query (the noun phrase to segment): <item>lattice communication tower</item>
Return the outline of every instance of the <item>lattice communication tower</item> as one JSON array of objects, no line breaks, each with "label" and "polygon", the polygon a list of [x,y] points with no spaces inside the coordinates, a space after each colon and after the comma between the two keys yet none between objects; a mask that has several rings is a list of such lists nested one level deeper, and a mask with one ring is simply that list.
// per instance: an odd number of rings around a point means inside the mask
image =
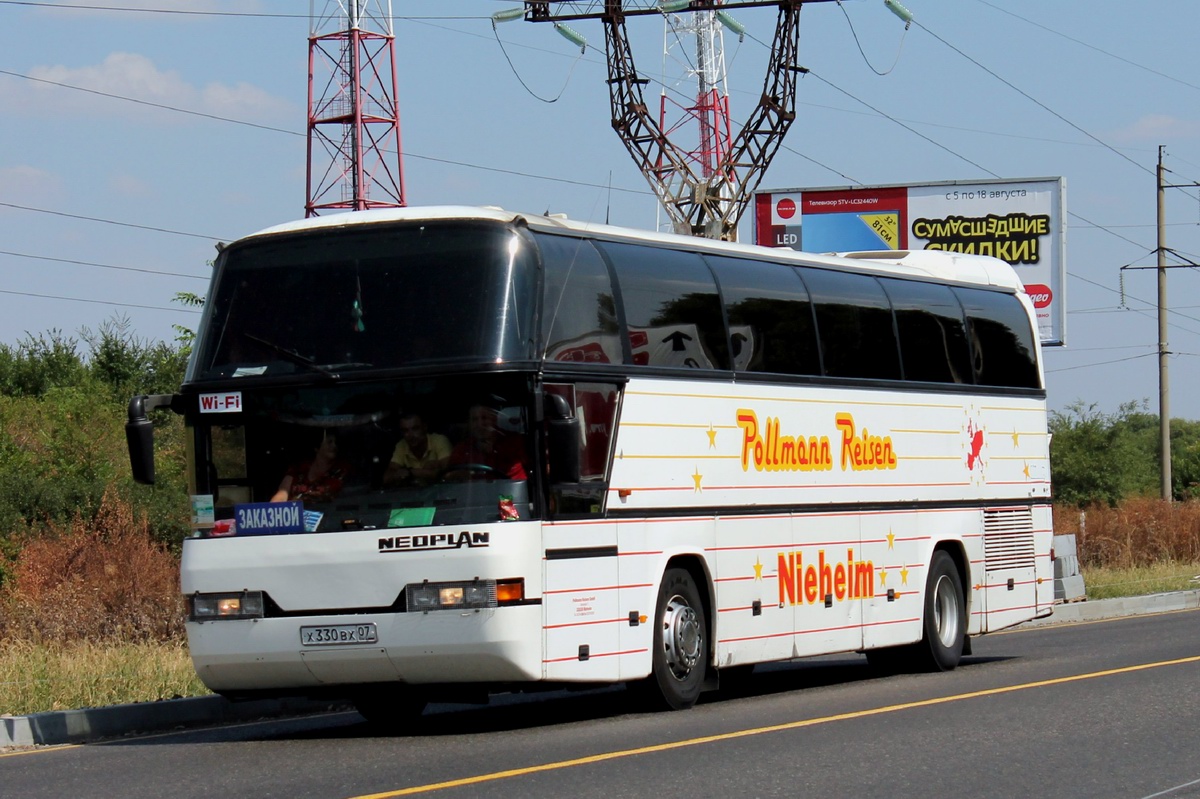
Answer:
[{"label": "lattice communication tower", "polygon": [[392,25],[391,0],[310,0],[310,10],[306,217],[312,217],[331,210],[357,210],[405,206],[394,37]]},{"label": "lattice communication tower", "polygon": [[[796,63],[799,43],[799,13],[803,2],[827,2],[831,0],[760,0],[756,1],[682,0],[525,0],[525,18],[535,22],[562,22],[572,20],[598,19],[604,24],[612,124],[669,215],[677,231],[712,238],[735,240],[738,222],[795,116],[797,76],[806,71]],[[638,76],[625,25],[627,17],[669,13],[700,13],[759,6],[778,7],[778,18],[762,94],[746,123],[708,168],[709,175],[692,152],[672,142],[661,121],[650,113],[642,90],[648,79]],[[714,143],[708,151],[716,155],[718,146]]]}]

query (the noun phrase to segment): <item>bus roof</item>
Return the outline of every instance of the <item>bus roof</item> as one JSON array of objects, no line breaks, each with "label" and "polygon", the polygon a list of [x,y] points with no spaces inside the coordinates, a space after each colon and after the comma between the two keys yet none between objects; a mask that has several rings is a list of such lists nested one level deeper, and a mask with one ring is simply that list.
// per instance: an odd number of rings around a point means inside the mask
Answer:
[{"label": "bus roof", "polygon": [[549,215],[514,212],[495,207],[451,206],[425,206],[348,212],[284,223],[247,235],[244,239],[324,229],[395,222],[459,220],[510,223],[521,220],[533,228],[550,232],[571,232],[604,239],[649,243],[716,254],[734,254],[853,271],[914,277],[997,287],[1018,293],[1024,292],[1023,285],[1010,265],[993,257],[930,250],[904,251],[881,250],[877,251],[817,254],[780,248],[724,242],[708,239],[571,220],[562,215]]}]

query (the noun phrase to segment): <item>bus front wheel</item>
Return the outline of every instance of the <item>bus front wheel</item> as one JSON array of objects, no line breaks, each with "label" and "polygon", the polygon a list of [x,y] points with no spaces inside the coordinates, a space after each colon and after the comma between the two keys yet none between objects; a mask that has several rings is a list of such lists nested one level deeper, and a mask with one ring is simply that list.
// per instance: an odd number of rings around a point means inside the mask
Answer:
[{"label": "bus front wheel", "polygon": [[708,665],[707,621],[699,592],[689,571],[674,567],[666,572],[659,590],[654,621],[652,674],[638,687],[650,706],[678,710],[690,708],[698,699]]}]

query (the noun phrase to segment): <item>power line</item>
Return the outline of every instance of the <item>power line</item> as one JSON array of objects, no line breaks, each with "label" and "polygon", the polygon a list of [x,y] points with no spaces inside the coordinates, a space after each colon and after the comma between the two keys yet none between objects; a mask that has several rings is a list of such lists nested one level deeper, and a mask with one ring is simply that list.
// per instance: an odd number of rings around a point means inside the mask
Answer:
[{"label": "power line", "polygon": [[0,250],[0,255],[62,263],[83,266],[108,269],[134,272],[164,276],[177,277],[207,281],[209,277],[186,274],[106,264],[21,253],[4,250]]},{"label": "power line", "polygon": [[[47,2],[40,0],[0,0],[0,5],[22,6],[55,10],[77,10],[118,12],[207,17],[264,18],[287,19],[310,19],[310,14],[253,12],[212,11],[116,6],[103,6],[79,4]],[[490,19],[490,17],[474,15],[468,16],[443,15],[423,16],[405,16],[393,15],[391,19],[418,20],[471,20]]]},{"label": "power line", "polygon": [[201,314],[202,310],[135,304],[86,298],[82,298],[0,289],[0,294],[4,294],[28,297],[50,299],[92,304],[98,304],[121,307],[168,311],[180,313]]},{"label": "power line", "polygon": [[1190,88],[1200,90],[1200,85],[1196,85],[1133,61],[1117,54],[1105,50],[1051,28],[989,2],[985,0],[976,1],[995,10],[1013,17],[1057,36],[1134,67]]},{"label": "power line", "polygon": [[1045,369],[1045,373],[1055,373],[1115,364],[1157,355],[1155,352],[1144,353],[1144,354],[1100,362],[1091,363],[1053,369]]},{"label": "power line", "polygon": [[211,241],[229,240],[227,238],[181,231],[165,228],[143,225],[95,217],[80,215],[4,202],[0,202],[0,207],[4,207],[100,223],[183,236],[205,239]]},{"label": "power line", "polygon": [[1099,144],[1114,154],[1132,164],[1139,169],[1153,175],[1154,171],[1134,160],[1075,123],[1068,119],[1001,76],[988,68],[914,19],[913,23],[945,46],[957,53],[997,80],[1004,84],[1066,124]]}]

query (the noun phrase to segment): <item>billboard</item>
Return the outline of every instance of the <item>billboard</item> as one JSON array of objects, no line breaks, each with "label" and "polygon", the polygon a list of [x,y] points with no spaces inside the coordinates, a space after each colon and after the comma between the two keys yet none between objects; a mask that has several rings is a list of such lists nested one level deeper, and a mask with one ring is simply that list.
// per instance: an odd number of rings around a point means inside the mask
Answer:
[{"label": "billboard", "polygon": [[858,187],[765,190],[755,194],[755,243],[766,246],[784,246],[810,252],[838,252],[872,250],[938,250],[995,256],[1012,265],[1036,308],[1039,338],[1044,345],[1062,345],[1065,341],[1065,307],[1063,294],[1065,267],[1065,191],[1062,177]]}]

